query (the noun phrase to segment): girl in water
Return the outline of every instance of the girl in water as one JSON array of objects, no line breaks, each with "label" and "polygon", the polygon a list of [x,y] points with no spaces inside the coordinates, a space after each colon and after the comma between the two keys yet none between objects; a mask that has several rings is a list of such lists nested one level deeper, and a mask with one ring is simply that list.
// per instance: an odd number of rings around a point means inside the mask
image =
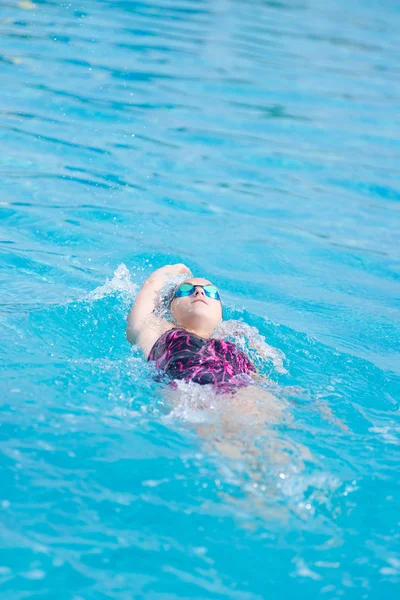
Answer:
[{"label": "girl in water", "polygon": [[[202,385],[211,384],[220,391],[246,386],[252,380],[249,376],[257,371],[247,356],[234,343],[210,337],[222,320],[222,306],[219,291],[212,283],[205,279],[192,277],[188,268],[184,264],[166,265],[157,270],[146,280],[137,296],[128,318],[127,336],[129,341],[140,346],[146,358],[150,361],[155,361],[156,367],[164,371],[174,380],[192,381]],[[169,293],[162,293],[169,278],[175,279],[175,285],[170,286]],[[172,323],[162,316],[163,308],[165,314],[170,313]]]},{"label": "girl in water", "polygon": [[[268,457],[272,463],[282,468],[291,464],[294,452],[298,457],[297,468],[301,468],[303,460],[312,460],[307,448],[278,437],[268,426],[290,418],[285,410],[289,404],[282,398],[278,398],[258,383],[267,381],[261,377],[247,355],[232,342],[212,337],[216,329],[222,322],[222,306],[219,290],[207,279],[192,277],[188,268],[184,264],[166,265],[154,272],[143,284],[128,317],[127,337],[130,342],[140,346],[145,357],[174,380],[178,380],[176,394],[172,388],[171,401],[177,406],[189,397],[190,406],[196,406],[196,395],[211,402],[211,408],[218,393],[219,421],[199,423],[197,431],[211,446],[227,457],[234,459],[246,459],[248,466],[257,480],[264,477],[263,467],[258,466]],[[256,343],[251,344],[262,358],[272,359],[278,371],[285,372],[280,359],[265,343],[259,334],[252,333]],[[202,394],[199,387],[193,389],[192,382],[202,385],[211,384],[214,394]],[[330,421],[337,422],[327,407],[323,410]]]},{"label": "girl in water", "polygon": [[[243,452],[256,460],[260,453],[260,441],[265,434],[265,425],[281,421],[286,403],[259,385],[252,385],[260,382],[261,377],[247,355],[232,342],[211,336],[222,322],[222,305],[218,288],[206,279],[192,277],[188,268],[184,264],[166,265],[154,272],[144,283],[136,298],[128,317],[127,337],[130,342],[140,346],[145,357],[174,380],[178,389],[171,389],[172,404],[179,405],[189,397],[190,405],[203,408],[196,403],[196,395],[209,408],[218,393],[219,421],[198,424],[197,430],[212,446],[230,458],[239,458]],[[258,347],[256,338],[256,349],[267,358],[272,358],[280,371],[284,370],[280,362],[264,342],[264,348]],[[263,451],[270,453],[284,446],[279,441],[273,442],[273,436],[270,431]],[[200,387],[193,388],[192,382],[202,385],[211,384],[214,393],[203,394]],[[284,452],[278,462],[286,460]],[[259,344],[263,339],[257,334]]]}]

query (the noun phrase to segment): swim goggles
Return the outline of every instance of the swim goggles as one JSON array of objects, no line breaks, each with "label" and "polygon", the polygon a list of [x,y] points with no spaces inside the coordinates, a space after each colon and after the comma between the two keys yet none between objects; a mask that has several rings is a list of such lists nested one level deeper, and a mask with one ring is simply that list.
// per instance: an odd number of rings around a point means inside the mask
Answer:
[{"label": "swim goggles", "polygon": [[195,285],[187,283],[184,283],[179,286],[175,292],[174,297],[175,298],[190,296],[195,292],[196,288],[201,287],[207,297],[220,301],[220,296],[217,288],[213,285]]}]

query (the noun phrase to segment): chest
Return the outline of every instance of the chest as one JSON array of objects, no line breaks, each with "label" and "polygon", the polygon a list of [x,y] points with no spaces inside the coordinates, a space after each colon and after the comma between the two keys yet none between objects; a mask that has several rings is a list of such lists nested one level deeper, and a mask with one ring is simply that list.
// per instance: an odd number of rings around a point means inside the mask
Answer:
[{"label": "chest", "polygon": [[196,364],[221,363],[230,362],[235,359],[236,351],[235,345],[218,340],[204,340],[200,338],[192,336],[185,336],[185,338],[177,341],[172,340],[168,347],[168,351],[166,355],[168,363],[179,361]]}]

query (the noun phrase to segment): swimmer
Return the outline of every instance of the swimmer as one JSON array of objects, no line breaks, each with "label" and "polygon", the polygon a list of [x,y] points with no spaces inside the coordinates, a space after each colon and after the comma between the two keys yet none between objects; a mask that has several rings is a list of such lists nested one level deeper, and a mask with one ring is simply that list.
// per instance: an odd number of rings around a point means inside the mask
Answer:
[{"label": "swimmer", "polygon": [[[173,379],[195,382],[202,385],[209,384],[220,388],[236,386],[243,387],[251,374],[255,374],[256,370],[248,357],[234,343],[210,337],[222,320],[222,305],[220,295],[216,286],[206,279],[191,276],[190,270],[184,264],[166,265],[154,272],[143,284],[128,317],[127,338],[133,344],[138,344],[149,361],[155,361],[156,367],[164,371]],[[161,295],[167,281],[173,277],[181,282],[172,287],[166,297]],[[161,315],[163,304],[172,321]]]},{"label": "swimmer", "polygon": [[[273,466],[280,469],[300,471],[304,469],[304,462],[313,460],[308,448],[283,436],[271,426],[292,421],[288,402],[282,397],[278,398],[259,382],[266,380],[256,370],[249,357],[233,343],[214,337],[223,319],[220,293],[217,287],[207,279],[194,277],[184,264],[166,265],[154,272],[143,284],[128,316],[127,337],[130,343],[139,345],[148,361],[154,361],[157,368],[164,371],[175,383],[164,392],[175,407],[205,408],[204,419],[196,423],[196,431],[205,444],[205,448],[238,463],[242,472],[250,473],[253,484],[263,483],[267,472]],[[271,348],[264,344],[260,335],[252,332],[256,342],[252,344],[261,358],[271,359]],[[278,360],[275,366],[283,370]]]},{"label": "swimmer", "polygon": [[[208,445],[227,457],[236,459],[243,454],[256,457],[260,454],[278,456],[280,461],[288,461],[288,453],[283,451],[283,444],[270,429],[264,445],[262,441],[266,433],[266,425],[282,422],[287,404],[283,399],[279,399],[259,384],[261,377],[247,355],[232,342],[212,337],[217,327],[221,325],[223,319],[220,293],[217,287],[207,279],[194,277],[184,263],[166,266],[154,271],[143,284],[128,316],[127,337],[130,343],[139,345],[146,359],[155,362],[156,367],[166,373],[176,383],[166,394],[177,407],[187,400],[194,406],[202,407],[201,401],[213,403],[218,397],[218,409],[215,421],[199,423],[197,430]],[[193,383],[203,385],[211,384],[207,394],[202,394],[200,387],[194,388]],[[200,400],[200,406],[196,401],[197,396]]]}]

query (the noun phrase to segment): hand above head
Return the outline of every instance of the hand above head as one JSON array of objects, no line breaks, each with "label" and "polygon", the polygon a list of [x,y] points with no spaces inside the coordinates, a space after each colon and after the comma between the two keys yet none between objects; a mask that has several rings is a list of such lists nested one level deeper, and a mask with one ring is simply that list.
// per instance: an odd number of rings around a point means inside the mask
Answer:
[{"label": "hand above head", "polygon": [[164,282],[173,277],[178,275],[187,273],[190,278],[191,273],[188,267],[181,263],[170,265],[166,265],[154,271],[148,278],[144,283],[145,286],[151,285],[152,286],[157,286],[160,290]]},{"label": "hand above head", "polygon": [[162,267],[153,273],[153,275],[160,273],[167,275],[173,275],[184,274],[186,273],[191,274],[190,269],[185,265],[181,263],[175,263],[177,264],[170,265],[166,265]]}]

